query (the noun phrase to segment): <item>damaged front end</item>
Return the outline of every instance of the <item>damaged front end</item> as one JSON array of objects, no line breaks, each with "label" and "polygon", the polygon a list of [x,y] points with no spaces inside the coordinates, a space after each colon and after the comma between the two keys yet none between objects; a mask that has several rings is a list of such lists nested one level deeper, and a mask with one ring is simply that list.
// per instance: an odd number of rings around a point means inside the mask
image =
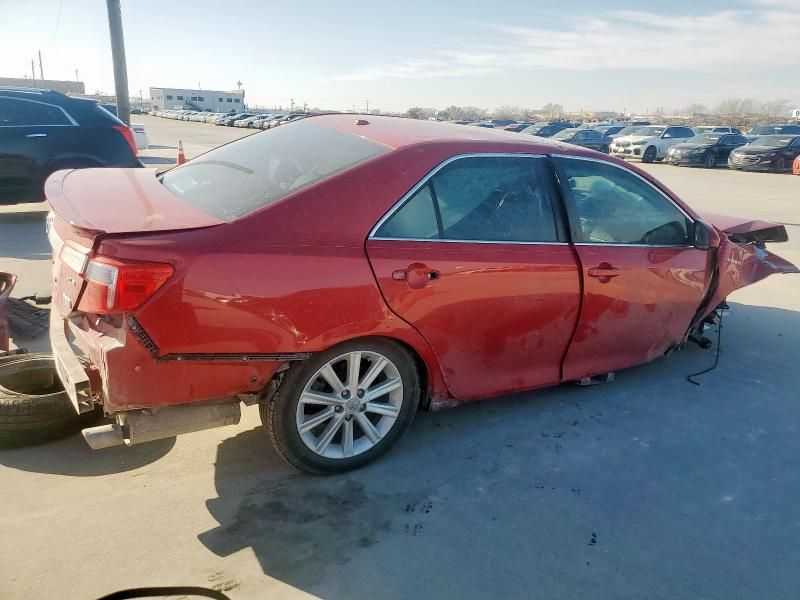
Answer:
[{"label": "damaged front end", "polygon": [[800,273],[799,268],[765,248],[767,243],[788,241],[788,235],[784,226],[776,223],[754,220],[746,221],[726,216],[705,214],[704,218],[713,225],[720,235],[719,245],[715,250],[716,254],[715,267],[706,296],[697,313],[690,329],[690,333],[696,332],[697,328],[715,308],[723,303],[730,293],[777,273]]}]

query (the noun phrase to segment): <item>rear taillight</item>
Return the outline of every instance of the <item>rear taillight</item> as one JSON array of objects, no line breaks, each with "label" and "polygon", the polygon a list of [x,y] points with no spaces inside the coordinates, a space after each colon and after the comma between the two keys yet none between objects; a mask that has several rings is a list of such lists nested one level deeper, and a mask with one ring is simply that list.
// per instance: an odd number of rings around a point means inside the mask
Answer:
[{"label": "rear taillight", "polygon": [[138,155],[138,151],[134,136],[132,131],[130,127],[123,125],[114,125],[113,128],[119,132],[125,139],[129,145],[134,155]]},{"label": "rear taillight", "polygon": [[81,312],[97,314],[119,313],[136,309],[152,296],[175,272],[170,264],[122,261],[102,256],[98,256],[88,261],[83,276],[86,282],[86,286],[80,300],[78,308]]}]

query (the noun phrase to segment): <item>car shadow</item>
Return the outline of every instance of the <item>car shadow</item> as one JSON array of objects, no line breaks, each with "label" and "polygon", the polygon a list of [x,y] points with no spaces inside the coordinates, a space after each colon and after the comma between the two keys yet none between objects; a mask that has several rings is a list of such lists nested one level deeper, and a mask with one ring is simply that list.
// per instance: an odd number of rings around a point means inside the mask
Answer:
[{"label": "car shadow", "polygon": [[76,477],[95,477],[133,470],[157,461],[168,453],[175,444],[175,437],[130,447],[118,446],[95,451],[90,448],[80,433],[65,438],[44,444],[23,448],[0,450],[0,464],[18,470],[39,473],[64,475]]},{"label": "car shadow", "polygon": [[[419,413],[405,438],[378,462],[342,476],[318,477],[305,475],[283,464],[260,427],[225,440],[218,447],[215,476],[217,497],[207,501],[208,510],[220,525],[197,536],[217,556],[229,556],[244,549],[252,550],[265,574],[311,594],[329,599],[438,597],[560,597],[565,589],[588,591],[594,598],[611,598],[629,575],[631,590],[672,589],[678,576],[699,595],[737,595],[741,573],[767,588],[782,577],[766,578],[753,568],[750,550],[778,559],[786,550],[782,523],[794,520],[800,475],[785,470],[800,450],[796,402],[787,398],[800,352],[800,312],[734,304],[724,323],[719,368],[699,377],[699,387],[686,382],[686,376],[712,366],[715,350],[704,351],[693,345],[668,357],[619,373],[616,383],[585,388],[571,384],[472,403],[452,409]],[[672,567],[681,536],[727,552],[695,555],[683,572]],[[770,487],[778,476],[785,492],[768,500],[772,525],[741,518],[745,514],[766,510],[758,486]],[[722,513],[718,490],[747,487],[735,508]],[[754,449],[749,437],[766,428],[772,435]],[[609,538],[603,550],[596,550],[598,536]],[[611,587],[595,587],[597,581],[611,581]]]}]

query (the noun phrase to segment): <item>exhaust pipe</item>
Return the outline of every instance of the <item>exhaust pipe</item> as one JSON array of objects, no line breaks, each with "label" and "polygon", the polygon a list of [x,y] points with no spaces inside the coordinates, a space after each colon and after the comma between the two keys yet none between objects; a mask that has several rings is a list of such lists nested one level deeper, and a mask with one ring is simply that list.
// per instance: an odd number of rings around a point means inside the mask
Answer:
[{"label": "exhaust pipe", "polygon": [[100,449],[123,444],[132,445],[222,426],[238,424],[241,416],[241,408],[238,402],[221,404],[180,405],[154,409],[146,409],[124,412],[116,415],[117,423],[82,430],[84,438],[92,449]]},{"label": "exhaust pipe", "polygon": [[94,450],[106,448],[124,444],[124,439],[122,430],[117,423],[90,428],[82,430],[82,435],[89,446]]}]

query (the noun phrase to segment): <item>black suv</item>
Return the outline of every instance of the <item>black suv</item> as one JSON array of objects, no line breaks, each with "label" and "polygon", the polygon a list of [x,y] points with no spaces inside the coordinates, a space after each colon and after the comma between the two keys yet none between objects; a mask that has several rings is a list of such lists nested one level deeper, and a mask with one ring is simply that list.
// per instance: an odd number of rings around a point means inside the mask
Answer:
[{"label": "black suv", "polygon": [[0,203],[10,203],[22,201],[35,201],[44,199],[43,186],[45,179],[55,171],[68,168],[103,167],[142,167],[136,155],[136,146],[132,130],[93,100],[74,98],[48,90],[0,87]]}]

